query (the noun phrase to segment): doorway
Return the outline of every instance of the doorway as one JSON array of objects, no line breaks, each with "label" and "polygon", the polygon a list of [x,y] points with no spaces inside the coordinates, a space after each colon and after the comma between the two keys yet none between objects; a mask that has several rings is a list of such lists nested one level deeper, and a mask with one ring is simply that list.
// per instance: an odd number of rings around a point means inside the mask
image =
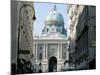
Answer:
[{"label": "doorway", "polygon": [[57,70],[57,58],[53,56],[53,58],[52,56],[49,60],[49,72],[56,72]]}]

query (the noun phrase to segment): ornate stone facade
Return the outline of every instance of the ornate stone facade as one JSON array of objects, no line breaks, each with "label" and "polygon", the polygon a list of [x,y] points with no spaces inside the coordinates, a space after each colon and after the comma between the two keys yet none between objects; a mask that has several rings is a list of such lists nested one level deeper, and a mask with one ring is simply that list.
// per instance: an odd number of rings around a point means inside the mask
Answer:
[{"label": "ornate stone facade", "polygon": [[[53,10],[49,12],[49,14],[46,19],[45,22],[45,26],[43,30],[42,31],[42,35],[40,36],[35,36],[34,34],[33,43],[33,53],[34,55],[33,64],[37,71],[40,69],[44,72],[47,72],[60,71],[64,68],[64,64],[65,60],[69,60],[68,42],[67,33],[66,35],[66,30],[64,28],[64,20],[62,15],[57,11],[56,7],[55,5]],[[42,63],[41,64],[41,65],[38,64]]]},{"label": "ornate stone facade", "polygon": [[69,55],[70,55],[69,57],[71,62],[70,65],[71,67],[72,65],[73,69],[79,69],[77,70],[84,69],[95,69],[96,51],[96,47],[95,45],[96,41],[95,37],[96,39],[96,23],[95,25],[96,21],[95,23],[96,15],[96,8],[95,6],[79,5],[69,5],[69,8],[68,13],[69,19],[68,24],[70,32],[69,38],[70,42]]}]

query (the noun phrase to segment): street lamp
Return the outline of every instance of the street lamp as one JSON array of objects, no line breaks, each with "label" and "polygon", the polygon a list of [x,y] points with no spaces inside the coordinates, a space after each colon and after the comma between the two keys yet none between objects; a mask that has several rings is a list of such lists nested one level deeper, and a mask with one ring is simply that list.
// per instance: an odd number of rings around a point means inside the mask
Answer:
[{"label": "street lamp", "polygon": [[[17,57],[17,71],[19,69],[20,65],[20,63],[18,64],[20,58],[19,57],[20,54],[29,54],[31,52],[28,50],[22,50],[20,47],[20,34],[21,28],[20,30],[21,26],[21,21],[20,23],[21,17],[21,13],[22,9],[27,7],[31,7],[34,13],[35,13],[33,6],[32,6],[28,4],[24,4],[24,6],[23,4],[19,10],[19,20],[18,33],[18,45],[17,50],[18,48]],[[35,20],[36,18],[34,14],[32,19]],[[16,72],[19,73],[19,71]],[[20,70],[21,70],[21,69],[20,68]]]}]

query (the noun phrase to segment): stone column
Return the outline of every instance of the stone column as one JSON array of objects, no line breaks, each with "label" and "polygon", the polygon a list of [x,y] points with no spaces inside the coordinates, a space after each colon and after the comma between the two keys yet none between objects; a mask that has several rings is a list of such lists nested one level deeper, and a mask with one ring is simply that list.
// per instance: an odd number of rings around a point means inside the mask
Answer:
[{"label": "stone column", "polygon": [[44,69],[44,72],[48,72],[48,62],[47,57],[48,59],[47,54],[48,56],[47,52],[48,54],[48,44],[47,43],[43,44],[45,45],[44,48],[45,48],[44,52],[45,50],[44,55],[44,59],[45,63],[44,61],[44,67],[43,65]]},{"label": "stone column", "polygon": [[59,47],[60,49],[59,45],[60,46],[58,42],[58,59],[60,59],[60,54],[59,49],[60,51]]},{"label": "stone column", "polygon": [[60,69],[60,67],[59,63],[60,65],[59,60],[60,62],[60,44],[58,42],[58,50],[57,61],[57,71],[60,71],[59,67]]},{"label": "stone column", "polygon": [[43,54],[43,61],[45,58],[45,44],[44,42]]},{"label": "stone column", "polygon": [[35,58],[36,56],[36,62],[37,60],[37,45],[39,44],[36,44],[35,47],[35,56],[36,54]]},{"label": "stone column", "polygon": [[48,47],[48,44],[46,42],[46,60],[48,57],[47,58],[48,55],[48,49],[47,51]]},{"label": "stone column", "polygon": [[60,71],[62,64],[61,66],[62,61],[61,63],[62,57],[62,43],[59,43],[58,46],[58,57],[59,55],[57,62],[58,60],[57,65],[57,71]]},{"label": "stone column", "polygon": [[61,50],[60,55],[60,59],[62,59],[62,43],[59,45],[61,45],[60,52]]}]

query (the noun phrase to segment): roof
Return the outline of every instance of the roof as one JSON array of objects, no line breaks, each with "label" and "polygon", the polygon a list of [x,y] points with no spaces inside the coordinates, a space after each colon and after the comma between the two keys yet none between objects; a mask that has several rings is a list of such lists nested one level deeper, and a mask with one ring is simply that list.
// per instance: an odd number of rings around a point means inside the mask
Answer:
[{"label": "roof", "polygon": [[62,39],[60,40],[65,39],[67,39],[67,36],[59,33],[51,32],[53,33],[51,33],[44,34],[40,36],[36,36],[32,37],[35,39]]}]

